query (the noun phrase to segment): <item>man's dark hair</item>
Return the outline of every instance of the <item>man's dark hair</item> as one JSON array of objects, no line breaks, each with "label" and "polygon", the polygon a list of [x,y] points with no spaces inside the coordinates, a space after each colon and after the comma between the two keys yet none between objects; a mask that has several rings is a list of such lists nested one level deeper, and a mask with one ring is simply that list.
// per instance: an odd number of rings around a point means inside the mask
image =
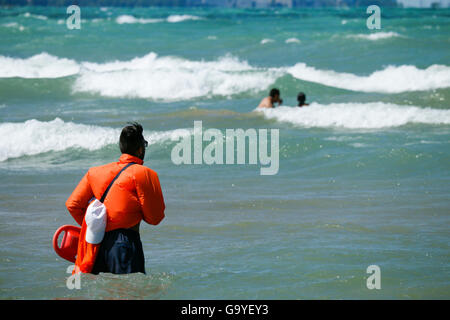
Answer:
[{"label": "man's dark hair", "polygon": [[136,155],[137,151],[144,145],[145,141],[143,134],[143,128],[140,124],[136,122],[132,122],[127,126],[123,128],[120,137],[120,142],[119,144],[121,152],[132,155]]},{"label": "man's dark hair", "polygon": [[280,95],[280,91],[276,88],[275,88],[271,89],[271,90],[269,94],[272,98],[276,96],[277,95],[279,96]]},{"label": "man's dark hair", "polygon": [[298,93],[297,100],[299,104],[297,105],[301,106],[305,104],[306,97],[304,93],[303,92],[299,92],[301,93]]}]

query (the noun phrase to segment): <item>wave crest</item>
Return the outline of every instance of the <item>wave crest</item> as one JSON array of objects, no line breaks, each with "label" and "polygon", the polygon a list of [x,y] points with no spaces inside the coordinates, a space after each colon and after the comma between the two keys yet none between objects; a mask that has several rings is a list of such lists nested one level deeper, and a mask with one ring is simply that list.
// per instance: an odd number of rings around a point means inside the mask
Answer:
[{"label": "wave crest", "polygon": [[276,80],[280,72],[254,68],[245,61],[241,61],[231,56],[226,56],[214,61],[194,61],[173,57],[159,57],[153,52],[141,58],[136,58],[130,61],[118,61],[102,64],[84,63],[82,71],[77,79],[74,87],[74,91],[97,93],[103,96],[113,97],[150,98],[158,100],[173,101],[208,96],[220,95],[225,96],[253,90],[259,90],[267,87]]},{"label": "wave crest", "polygon": [[373,41],[398,37],[403,37],[399,34],[391,31],[392,32],[379,32],[368,34],[364,34],[348,35],[347,38],[352,38],[368,40]]},{"label": "wave crest", "polygon": [[450,87],[450,67],[443,65],[433,65],[425,69],[419,69],[413,65],[390,66],[380,71],[376,71],[368,76],[360,76],[349,73],[339,73],[332,70],[322,70],[310,67],[303,63],[299,63],[286,70],[293,76],[302,80],[318,83],[329,86],[348,90],[366,92],[395,93],[399,93],[409,91],[416,91],[437,89]]},{"label": "wave crest", "polygon": [[352,129],[376,129],[392,127],[396,127],[412,123],[421,124],[450,124],[450,110],[445,110],[426,108],[422,108],[414,106],[400,106],[400,105],[377,102],[375,103],[340,103],[325,105],[314,103],[306,107],[288,107],[284,106],[272,109],[256,109],[255,111],[260,112],[268,119],[273,119],[281,122],[285,122],[304,127],[340,127]]},{"label": "wave crest", "polygon": [[196,61],[170,56],[160,56],[152,52],[144,56],[125,61],[114,61],[102,63],[80,62],[65,58],[60,58],[44,52],[25,59],[0,56],[0,78],[18,77],[25,78],[59,78],[73,75],[77,76],[73,85],[74,92],[88,92],[109,97],[134,97],[168,101],[172,101],[219,95],[227,96],[244,92],[265,90],[279,78],[287,74],[299,79],[341,89],[364,92],[395,93],[431,90],[450,87],[450,67],[443,65],[432,65],[425,69],[420,69],[412,65],[390,66],[366,76],[320,69],[300,63],[290,67],[255,67],[244,61],[230,55],[224,56],[216,60],[208,61],[201,60]]},{"label": "wave crest", "polygon": [[41,20],[48,20],[48,17],[43,15],[40,15],[32,14],[28,12],[26,12],[26,13],[22,15],[26,18],[33,18]]},{"label": "wave crest", "polygon": [[[121,129],[115,128],[103,127],[92,125],[78,124],[71,122],[65,122],[58,117],[53,120],[47,122],[34,119],[23,122],[15,123],[4,123],[0,124],[0,135],[2,138],[0,141],[0,162],[8,159],[39,154],[54,151],[63,151],[70,148],[81,148],[91,151],[98,150],[108,145],[117,144],[119,140]],[[145,137],[149,144],[161,143],[165,141],[177,140],[180,137],[186,135],[186,130],[182,129],[165,131],[157,131],[145,133]]]},{"label": "wave crest", "polygon": [[162,18],[137,18],[131,15],[121,15],[116,18],[116,23],[121,24],[137,24],[135,23],[144,24],[164,22],[175,23],[186,21],[189,20],[203,20],[203,18],[196,16],[183,14],[185,15],[171,15],[164,19]]},{"label": "wave crest", "polygon": [[144,24],[152,23],[156,23],[164,21],[164,19],[153,19],[137,18],[131,15],[121,15],[115,19],[118,24],[133,24],[137,23]]},{"label": "wave crest", "polygon": [[80,69],[78,63],[74,60],[63,58],[59,58],[51,55],[45,52],[41,53],[25,59],[0,56],[0,78],[18,77],[25,78],[58,78],[73,75],[78,73]]}]

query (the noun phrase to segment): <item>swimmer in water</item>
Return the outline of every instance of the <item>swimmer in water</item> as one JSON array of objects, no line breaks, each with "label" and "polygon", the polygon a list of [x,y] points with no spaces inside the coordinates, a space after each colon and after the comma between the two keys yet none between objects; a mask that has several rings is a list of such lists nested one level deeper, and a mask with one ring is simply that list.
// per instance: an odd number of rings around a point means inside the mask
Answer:
[{"label": "swimmer in water", "polygon": [[298,103],[298,107],[309,106],[307,105],[310,105],[305,103],[306,97],[304,93],[303,92],[299,92],[297,98]]},{"label": "swimmer in water", "polygon": [[278,89],[274,88],[270,90],[270,92],[268,97],[266,97],[262,100],[258,106],[258,108],[272,108],[276,107],[274,105],[275,103],[279,103],[279,105],[281,105],[283,101],[280,97],[280,92]]}]

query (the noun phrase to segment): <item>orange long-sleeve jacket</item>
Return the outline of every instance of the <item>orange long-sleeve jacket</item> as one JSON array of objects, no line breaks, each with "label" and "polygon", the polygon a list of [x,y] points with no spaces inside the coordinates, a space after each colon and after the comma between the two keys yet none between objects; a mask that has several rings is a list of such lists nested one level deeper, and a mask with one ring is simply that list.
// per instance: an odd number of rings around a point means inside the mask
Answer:
[{"label": "orange long-sleeve jacket", "polygon": [[66,202],[67,209],[81,227],[75,268],[75,272],[80,271],[87,274],[92,270],[100,244],[90,244],[85,241],[86,224],[84,220],[85,213],[90,201],[93,197],[100,199],[110,183],[123,167],[130,162],[136,163],[125,170],[114,183],[108,193],[104,202],[107,212],[107,219],[106,232],[121,228],[130,228],[136,225],[142,220],[156,226],[164,217],[165,204],[159,180],[156,172],[149,168],[142,165],[143,161],[137,157],[127,154],[121,154],[120,161],[89,169]]}]

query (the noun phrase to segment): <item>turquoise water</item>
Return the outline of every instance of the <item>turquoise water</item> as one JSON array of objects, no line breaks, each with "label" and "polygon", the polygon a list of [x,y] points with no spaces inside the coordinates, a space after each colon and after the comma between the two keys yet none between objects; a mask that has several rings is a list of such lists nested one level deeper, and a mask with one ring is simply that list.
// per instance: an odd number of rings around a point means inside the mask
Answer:
[{"label": "turquoise water", "polygon": [[[118,298],[143,299],[387,299],[450,298],[449,244],[450,132],[450,10],[382,9],[382,30],[367,30],[365,9],[270,10],[81,8],[81,30],[68,30],[65,24],[65,8],[23,8],[0,9],[0,246],[0,297],[4,299]],[[63,204],[89,167],[115,161],[120,155],[117,145],[120,128],[133,119],[142,123],[150,144],[144,163],[158,172],[166,201],[166,219],[158,226],[140,226],[146,261],[147,275],[83,275],[80,290],[66,289],[68,263],[56,256],[50,244],[53,233],[61,224],[75,224]],[[180,129],[192,129],[195,121],[202,120],[204,129],[280,129],[279,172],[273,176],[260,176],[260,165],[176,165],[171,161],[172,137],[180,137]],[[272,86],[281,89],[284,106],[264,112],[253,111]],[[381,290],[366,289],[367,267],[374,264],[381,268]],[[305,91],[310,107],[295,108],[297,91]]]}]

